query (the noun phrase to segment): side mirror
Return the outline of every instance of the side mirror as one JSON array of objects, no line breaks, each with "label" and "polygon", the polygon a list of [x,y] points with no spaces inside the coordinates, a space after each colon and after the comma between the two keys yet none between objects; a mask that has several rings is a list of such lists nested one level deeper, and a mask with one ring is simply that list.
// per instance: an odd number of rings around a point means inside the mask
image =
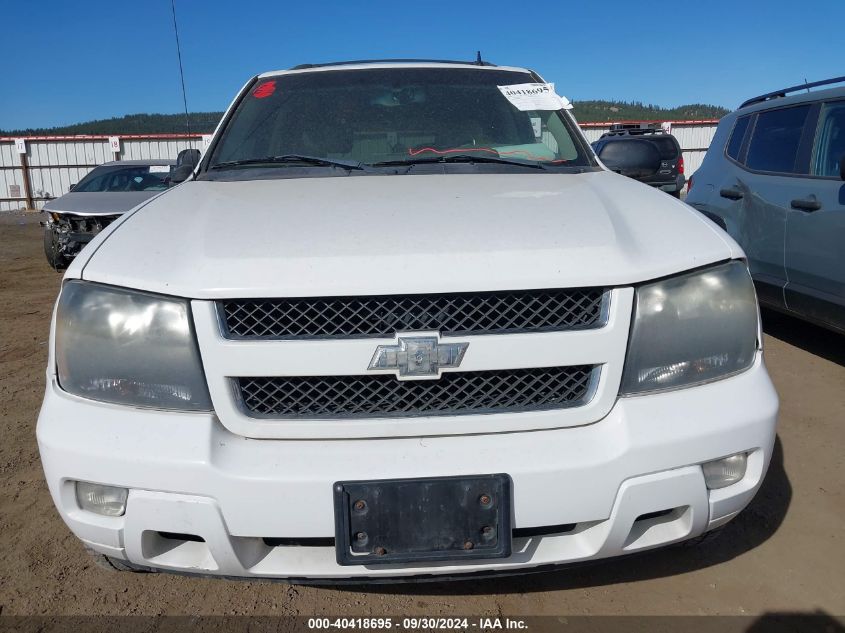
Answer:
[{"label": "side mirror", "polygon": [[187,164],[176,166],[171,173],[170,178],[171,184],[177,184],[186,181],[192,174],[194,170],[194,165]]},{"label": "side mirror", "polygon": [[68,191],[70,192],[73,191],[76,187],[78,183],[74,183],[72,184],[71,184]]},{"label": "side mirror", "polygon": [[845,155],[843,155],[840,159],[839,164],[840,178],[841,180],[845,180]]},{"label": "side mirror", "polygon": [[200,151],[196,149],[186,149],[179,152],[177,156],[177,166],[189,165],[193,168],[199,164],[201,155]]}]

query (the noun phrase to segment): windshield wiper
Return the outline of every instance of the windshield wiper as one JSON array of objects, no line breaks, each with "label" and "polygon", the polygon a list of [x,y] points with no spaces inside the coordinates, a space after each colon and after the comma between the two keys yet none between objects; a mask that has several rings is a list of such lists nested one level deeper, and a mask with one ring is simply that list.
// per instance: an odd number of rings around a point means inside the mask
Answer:
[{"label": "windshield wiper", "polygon": [[359,162],[338,160],[298,154],[286,154],[282,155],[245,159],[223,162],[212,165],[209,169],[217,169],[244,166],[266,164],[274,164],[281,165],[297,163],[305,163],[309,165],[339,167],[350,170],[361,170],[365,167]]},{"label": "windshield wiper", "polygon": [[384,161],[371,164],[370,166],[376,167],[391,166],[406,166],[411,167],[418,164],[459,163],[492,163],[513,165],[530,168],[545,170],[547,168],[541,163],[536,161],[530,162],[524,162],[500,157],[469,154],[460,154],[442,155],[434,157],[414,158],[403,160]]}]

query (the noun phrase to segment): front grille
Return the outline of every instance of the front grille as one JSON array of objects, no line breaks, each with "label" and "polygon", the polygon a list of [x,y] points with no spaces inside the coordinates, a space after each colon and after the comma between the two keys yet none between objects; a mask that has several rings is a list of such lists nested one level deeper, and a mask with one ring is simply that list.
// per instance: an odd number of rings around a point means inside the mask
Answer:
[{"label": "front grille", "polygon": [[563,367],[445,373],[437,380],[399,380],[391,375],[320,376],[304,377],[246,377],[235,379],[246,413],[252,416],[285,419],[399,417],[520,412],[570,407],[584,404],[589,397],[593,376],[599,371],[593,364]]},{"label": "front grille", "polygon": [[390,296],[273,299],[259,300],[228,300],[218,303],[225,336],[229,338],[259,338],[280,339],[303,338],[392,337],[397,331],[438,331],[445,335],[508,333],[592,328],[602,326],[605,291],[600,288],[570,289]]},{"label": "front grille", "polygon": [[71,231],[86,233],[96,234],[105,228],[120,216],[116,215],[106,216],[78,216],[70,214],[65,214],[60,217],[60,222],[65,222]]}]

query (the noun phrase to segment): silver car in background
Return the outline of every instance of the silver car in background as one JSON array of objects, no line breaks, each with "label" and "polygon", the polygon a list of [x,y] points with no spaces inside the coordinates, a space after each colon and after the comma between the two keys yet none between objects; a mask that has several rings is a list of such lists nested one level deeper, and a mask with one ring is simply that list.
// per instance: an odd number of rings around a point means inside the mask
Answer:
[{"label": "silver car in background", "polygon": [[110,161],[95,168],[77,184],[72,186],[70,192],[45,204],[44,241],[45,254],[50,265],[57,270],[64,269],[90,240],[119,216],[170,187],[170,176],[178,161],[169,159]]},{"label": "silver car in background", "polygon": [[725,229],[744,248],[761,303],[840,332],[845,332],[845,86],[810,92],[809,88],[845,82],[845,76],[771,92],[744,102],[738,110],[722,118],[700,169],[693,176],[686,201]]}]

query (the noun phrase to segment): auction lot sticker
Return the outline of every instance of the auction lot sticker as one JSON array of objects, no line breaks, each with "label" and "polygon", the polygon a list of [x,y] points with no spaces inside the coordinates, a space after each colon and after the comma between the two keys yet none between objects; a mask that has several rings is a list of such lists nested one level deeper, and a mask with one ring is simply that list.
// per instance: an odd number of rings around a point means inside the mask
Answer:
[{"label": "auction lot sticker", "polygon": [[497,86],[503,95],[520,111],[537,111],[548,110],[571,109],[572,105],[567,98],[556,94],[553,83],[525,83],[512,85]]}]

